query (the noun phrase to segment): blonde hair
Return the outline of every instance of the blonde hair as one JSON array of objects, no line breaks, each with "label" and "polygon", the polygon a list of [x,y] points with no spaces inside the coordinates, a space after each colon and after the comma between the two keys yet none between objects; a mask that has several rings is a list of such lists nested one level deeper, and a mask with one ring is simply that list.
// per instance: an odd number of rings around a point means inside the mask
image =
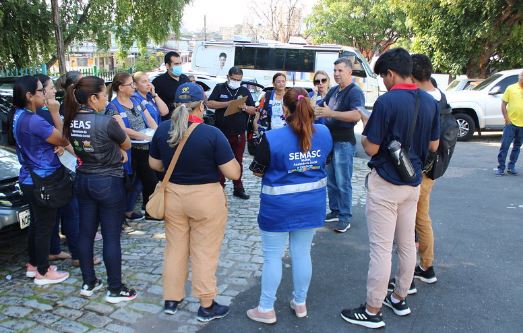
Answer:
[{"label": "blonde hair", "polygon": [[327,84],[329,88],[330,86],[330,78],[326,71],[320,70],[319,70],[315,72],[313,77],[313,81],[316,80],[317,75],[322,74],[320,75],[324,75],[327,79]]},{"label": "blonde hair", "polygon": [[134,81],[136,82],[143,78],[143,77],[147,75],[145,72],[139,71],[137,72],[135,72],[132,76]]},{"label": "blonde hair", "polygon": [[172,114],[171,119],[171,127],[169,133],[169,138],[167,141],[170,147],[174,147],[178,145],[182,139],[185,133],[188,128],[188,124],[189,114],[195,111],[196,108],[200,106],[203,101],[194,101],[196,102],[184,103],[177,103],[175,109]]}]

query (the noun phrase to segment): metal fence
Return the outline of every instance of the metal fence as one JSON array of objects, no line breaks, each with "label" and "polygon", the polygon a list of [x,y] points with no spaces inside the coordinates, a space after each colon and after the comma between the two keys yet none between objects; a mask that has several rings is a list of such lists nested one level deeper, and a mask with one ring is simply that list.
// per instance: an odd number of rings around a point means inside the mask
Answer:
[{"label": "metal fence", "polygon": [[[56,72],[49,71],[46,65],[42,64],[43,65],[38,66],[23,68],[0,68],[0,77],[15,77],[27,75],[31,75],[42,74],[57,78],[61,75]],[[118,69],[110,70],[100,69],[96,66],[92,66],[94,67],[78,69],[77,71],[82,73],[83,76],[93,75],[102,78],[106,81],[111,81],[116,73],[121,72],[126,72],[133,73],[133,68],[125,69]]]}]

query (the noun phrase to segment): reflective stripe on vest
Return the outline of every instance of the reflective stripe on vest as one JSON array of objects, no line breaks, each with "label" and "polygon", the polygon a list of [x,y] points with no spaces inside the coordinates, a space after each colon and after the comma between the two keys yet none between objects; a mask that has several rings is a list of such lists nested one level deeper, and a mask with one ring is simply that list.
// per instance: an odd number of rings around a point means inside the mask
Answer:
[{"label": "reflective stripe on vest", "polygon": [[261,192],[268,195],[280,195],[298,193],[310,191],[326,187],[327,183],[327,179],[326,177],[321,180],[309,183],[297,184],[292,185],[274,186],[263,185]]}]

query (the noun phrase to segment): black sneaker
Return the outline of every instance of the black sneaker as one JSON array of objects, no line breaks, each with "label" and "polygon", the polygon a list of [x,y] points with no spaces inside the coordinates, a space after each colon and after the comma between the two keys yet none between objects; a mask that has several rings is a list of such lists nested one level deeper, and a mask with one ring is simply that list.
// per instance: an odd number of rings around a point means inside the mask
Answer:
[{"label": "black sneaker", "polygon": [[[408,291],[408,295],[412,295],[417,293],[417,289],[415,285],[414,281],[412,281]],[[394,291],[395,285],[395,278],[393,278],[389,280],[389,282],[387,290],[390,292]]]},{"label": "black sneaker", "polygon": [[104,301],[114,304],[124,301],[129,301],[134,300],[137,296],[136,290],[127,288],[123,283],[119,291],[107,291],[107,294]]},{"label": "black sneaker", "polygon": [[389,293],[383,302],[384,305],[392,309],[395,314],[399,316],[404,316],[408,315],[412,312],[411,311],[407,304],[405,300],[401,300],[400,302],[396,303],[393,302],[391,298],[392,293]]},{"label": "black sneaker", "polygon": [[381,312],[375,315],[371,315],[367,313],[365,305],[361,305],[359,308],[351,309],[345,309],[341,311],[341,317],[346,321],[350,323],[363,326],[369,328],[380,328],[385,326],[382,316]]},{"label": "black sneaker", "polygon": [[338,221],[334,229],[334,231],[340,233],[344,233],[348,230],[349,230],[351,226],[350,222],[346,221]]},{"label": "black sneaker", "polygon": [[229,307],[227,306],[221,305],[213,301],[212,305],[211,306],[207,308],[203,308],[202,306],[199,307],[197,316],[197,320],[203,322],[208,322],[215,319],[219,319],[224,317],[228,315],[229,311]]},{"label": "black sneaker", "polygon": [[90,284],[85,283],[82,285],[82,289],[80,291],[80,295],[88,297],[91,297],[94,293],[96,291],[100,290],[103,286],[102,280],[100,279],[96,279],[94,283]]},{"label": "black sneaker", "polygon": [[180,303],[183,302],[183,298],[181,301],[165,300],[164,305],[164,313],[171,315],[173,315],[177,312],[177,308]]},{"label": "black sneaker", "polygon": [[130,216],[127,216],[126,214],[126,220],[130,222],[134,222],[141,221],[145,219],[144,215],[138,212],[135,212],[133,211]]},{"label": "black sneaker", "polygon": [[339,220],[339,214],[336,212],[331,211],[331,212],[326,215],[325,222],[338,222]]},{"label": "black sneaker", "polygon": [[437,282],[437,279],[434,272],[433,266],[431,266],[425,270],[423,270],[418,264],[415,269],[414,276],[414,278],[418,279],[426,283],[432,284],[433,283]]},{"label": "black sneaker", "polygon": [[233,192],[233,196],[237,197],[241,199],[246,200],[250,198],[251,197],[247,194],[246,194],[244,189],[235,189]]}]

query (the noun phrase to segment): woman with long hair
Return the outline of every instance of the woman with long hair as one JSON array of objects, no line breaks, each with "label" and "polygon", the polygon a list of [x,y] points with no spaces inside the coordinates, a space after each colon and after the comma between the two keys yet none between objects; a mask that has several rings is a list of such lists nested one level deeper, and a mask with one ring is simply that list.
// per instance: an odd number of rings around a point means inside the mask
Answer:
[{"label": "woman with long hair", "polygon": [[227,207],[225,194],[220,184],[220,173],[229,179],[239,179],[241,174],[240,167],[224,134],[216,128],[203,123],[204,102],[205,96],[202,88],[194,83],[184,83],[177,88],[175,99],[177,106],[172,115],[171,120],[162,122],[154,135],[151,145],[149,161],[150,167],[159,172],[167,171],[176,150],[184,138],[187,138],[165,189],[165,215],[166,243],[163,274],[164,312],[168,314],[174,314],[179,304],[185,297],[185,285],[188,274],[188,262],[190,257],[192,270],[192,295],[200,300],[200,306],[197,317],[198,321],[208,321],[224,317],[229,312],[229,308],[215,302],[216,292],[216,271],[227,218]]},{"label": "woman with long hair", "polygon": [[272,81],[274,89],[267,92],[260,103],[259,112],[256,114],[254,122],[254,129],[258,136],[260,138],[266,131],[282,127],[286,125],[285,120],[285,116],[283,110],[283,97],[286,91],[286,75],[279,72],[273,75]]},{"label": "woman with long hair", "polygon": [[312,267],[310,251],[315,229],[323,226],[326,212],[326,186],[327,182],[325,166],[332,147],[332,139],[328,128],[320,124],[314,124],[314,114],[306,90],[299,88],[291,88],[283,96],[283,105],[287,126],[266,132],[262,138],[250,168],[256,175],[262,177],[262,184],[258,222],[261,231],[264,262],[261,280],[261,294],[258,306],[247,311],[247,316],[252,320],[264,323],[276,323],[276,315],[274,308],[276,293],[282,277],[282,258],[288,240],[290,250],[294,288],[293,297],[290,302],[290,307],[298,318],[307,316],[306,299],[312,273]]},{"label": "woman with long hair", "polygon": [[130,139],[116,121],[111,117],[103,115],[107,102],[107,97],[104,80],[93,76],[88,76],[80,79],[77,83],[70,86],[66,94],[65,107],[68,111],[65,118],[63,136],[71,142],[78,160],[74,187],[80,209],[80,231],[78,241],[78,253],[83,282],[80,294],[87,297],[92,296],[94,292],[102,288],[102,281],[96,277],[93,262],[93,250],[95,234],[100,223],[103,239],[103,258],[107,273],[108,289],[105,301],[112,303],[131,300],[136,297],[136,292],[123,284],[121,280],[121,246],[120,241],[121,227],[124,221],[125,196],[123,163],[127,157],[125,150],[131,147]]},{"label": "woman with long hair", "polygon": [[309,94],[311,105],[314,109],[315,106],[323,106],[323,100],[330,88],[330,77],[324,70],[319,70],[314,73],[313,79],[313,83],[314,87],[313,91]]},{"label": "woman with long hair", "polygon": [[15,82],[13,90],[13,104],[16,109],[10,126],[13,138],[16,143],[16,149],[21,168],[19,178],[19,183],[25,199],[30,205],[32,219],[29,229],[28,244],[29,262],[26,266],[26,277],[34,277],[34,284],[41,285],[60,283],[69,277],[69,273],[57,271],[56,266],[50,266],[48,261],[51,233],[56,222],[57,208],[52,208],[42,205],[37,199],[35,191],[35,181],[33,177],[52,179],[64,170],[56,154],[56,146],[62,147],[68,144],[67,140],[63,138],[59,130],[43,118],[36,114],[37,109],[45,106],[45,94],[43,85],[36,77],[30,76],[19,77]]},{"label": "woman with long hair", "polygon": [[[157,181],[156,173],[148,166],[149,146],[152,137],[145,133],[146,128],[156,129],[158,126],[147,110],[143,110],[131,98],[135,92],[135,83],[130,73],[121,72],[115,75],[110,88],[109,99],[111,102],[107,105],[106,114],[112,116],[117,121],[127,134],[134,142],[128,154],[128,158],[129,162],[125,165],[125,169],[128,174],[135,174],[142,184],[142,196],[143,207],[144,209],[148,201],[149,197],[154,191]],[[139,213],[134,211],[134,205],[133,196],[129,195],[126,205],[126,220],[135,221],[143,220],[144,216]],[[116,93],[116,97],[111,101],[112,92]]]},{"label": "woman with long hair", "polygon": [[133,74],[132,76],[135,83],[135,87],[136,91],[131,97],[132,101],[141,106],[143,112],[147,110],[157,125],[161,123],[162,117],[167,115],[169,111],[167,106],[155,91],[155,87],[150,83],[147,73],[141,72],[140,71]]}]

